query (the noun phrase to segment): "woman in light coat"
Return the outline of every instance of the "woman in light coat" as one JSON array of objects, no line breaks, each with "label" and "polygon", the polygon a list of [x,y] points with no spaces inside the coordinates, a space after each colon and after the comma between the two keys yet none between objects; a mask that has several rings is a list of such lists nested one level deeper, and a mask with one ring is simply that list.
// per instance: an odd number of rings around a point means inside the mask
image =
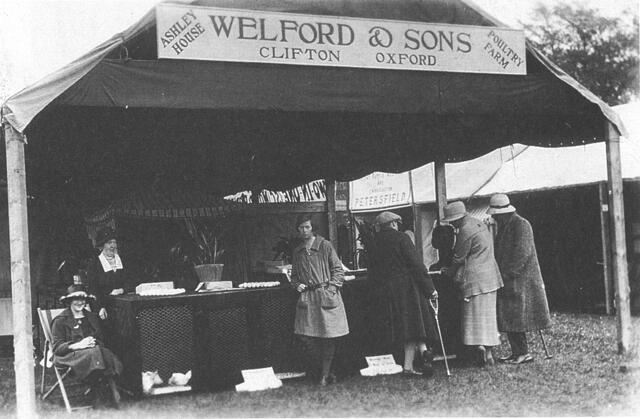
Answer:
[{"label": "woman in light coat", "polygon": [[492,347],[500,344],[496,315],[496,302],[498,289],[504,285],[494,256],[493,241],[487,226],[483,222],[468,215],[464,204],[458,201],[444,207],[444,222],[450,222],[457,230],[456,239],[451,267],[445,270],[445,274],[453,275],[453,280],[458,286],[462,303],[461,317],[462,339],[464,345],[477,347],[478,355],[481,365],[493,364]]},{"label": "woman in light coat", "polygon": [[340,292],[344,279],[342,264],[330,242],[319,236],[314,235],[310,215],[303,215],[297,218],[296,226],[303,242],[295,248],[292,255],[291,283],[300,294],[296,307],[294,326],[294,333],[300,336],[302,341],[309,350],[309,354],[321,353],[321,372],[320,385],[324,386],[335,381],[335,376],[331,371],[331,365],[336,351],[336,338],[347,335],[349,331],[345,308]]}]

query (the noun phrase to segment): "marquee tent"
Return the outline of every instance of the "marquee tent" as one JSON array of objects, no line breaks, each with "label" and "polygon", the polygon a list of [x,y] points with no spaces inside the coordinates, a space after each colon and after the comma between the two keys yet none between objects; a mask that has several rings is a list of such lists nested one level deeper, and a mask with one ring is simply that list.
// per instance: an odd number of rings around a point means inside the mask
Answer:
[{"label": "marquee tent", "polygon": [[[611,109],[527,44],[526,49],[526,75],[508,75],[322,67],[251,63],[158,59],[155,15],[152,10],[140,21],[52,75],[9,98],[1,110],[7,146],[9,205],[12,228],[12,265],[15,284],[29,283],[25,188],[31,193],[43,184],[50,188],[69,185],[66,191],[88,200],[97,196],[108,201],[124,196],[158,173],[170,177],[184,176],[206,185],[211,193],[226,194],[241,190],[284,189],[316,179],[352,180],[374,171],[400,172],[434,161],[461,161],[474,158],[516,141],[527,145],[562,146],[603,141],[625,130]],[[254,0],[201,0],[178,4],[343,17],[493,27],[502,25],[468,0],[314,0],[308,1]],[[16,355],[30,351],[30,331],[29,301],[24,290],[13,294],[15,308],[24,305],[16,343]],[[18,414],[25,405],[34,405],[32,387],[17,385]],[[33,369],[25,359],[16,360],[16,376],[33,376]],[[24,134],[28,138],[25,182],[23,152]]]}]

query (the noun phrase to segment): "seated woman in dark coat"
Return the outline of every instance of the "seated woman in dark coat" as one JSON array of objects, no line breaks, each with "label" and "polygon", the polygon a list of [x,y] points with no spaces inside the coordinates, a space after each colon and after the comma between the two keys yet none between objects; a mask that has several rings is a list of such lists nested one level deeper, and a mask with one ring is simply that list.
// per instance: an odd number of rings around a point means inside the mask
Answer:
[{"label": "seated woman in dark coat", "polygon": [[69,307],[55,318],[52,323],[53,342],[52,343],[54,365],[70,367],[72,376],[81,381],[87,382],[91,387],[94,398],[94,404],[99,403],[103,393],[106,389],[105,382],[109,385],[115,406],[119,406],[120,396],[114,378],[121,374],[123,367],[121,362],[109,349],[104,346],[103,334],[98,316],[85,308],[88,299],[94,299],[91,295],[87,294],[81,286],[71,285],[68,290],[68,294],[59,299]]}]

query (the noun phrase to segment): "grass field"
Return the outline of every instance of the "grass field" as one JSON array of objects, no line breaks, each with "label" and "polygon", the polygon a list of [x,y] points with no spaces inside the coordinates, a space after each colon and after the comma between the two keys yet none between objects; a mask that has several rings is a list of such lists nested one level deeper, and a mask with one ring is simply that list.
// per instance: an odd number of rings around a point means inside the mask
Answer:
[{"label": "grass field", "polygon": [[[335,385],[323,388],[304,380],[285,381],[283,388],[256,393],[237,393],[230,391],[173,395],[137,400],[125,399],[121,410],[87,410],[75,413],[71,417],[103,418],[116,417],[159,418],[246,417],[335,417],[356,416],[360,417],[449,416],[636,416],[640,410],[640,370],[638,366],[638,337],[640,333],[640,318],[633,318],[635,338],[633,353],[624,357],[617,355],[615,318],[606,316],[554,313],[553,327],[544,334],[554,358],[546,360],[538,336],[530,335],[535,362],[518,366],[500,365],[486,368],[452,365],[452,376],[447,378],[442,364],[438,363],[435,377],[431,379],[411,379],[398,376],[364,377],[354,376],[343,380]],[[0,418],[15,415],[15,401],[12,359],[1,359],[0,364]],[[53,402],[37,402],[41,417],[69,417],[61,404]],[[507,354],[508,345],[504,344],[498,349],[498,354]],[[620,365],[632,365],[628,372],[621,372]]]}]

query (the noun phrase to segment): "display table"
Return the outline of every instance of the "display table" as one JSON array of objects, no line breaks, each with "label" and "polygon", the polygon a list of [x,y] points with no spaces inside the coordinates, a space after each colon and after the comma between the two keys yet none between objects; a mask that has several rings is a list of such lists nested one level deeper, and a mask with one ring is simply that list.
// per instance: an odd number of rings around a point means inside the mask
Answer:
[{"label": "display table", "polygon": [[[303,355],[293,331],[293,324],[298,293],[287,285],[273,288],[255,289],[236,289],[206,293],[196,293],[167,296],[144,297],[132,294],[110,297],[109,302],[112,347],[124,364],[124,386],[137,394],[141,394],[141,372],[146,371],[157,371],[165,383],[172,373],[192,371],[191,385],[195,390],[229,387],[242,382],[241,369],[272,367],[276,373],[304,370]],[[345,282],[342,291],[350,330],[350,334],[340,339],[334,364],[339,374],[355,373],[366,366],[365,356],[393,353],[399,363],[402,358],[402,346],[394,343],[391,308],[385,292],[365,277]],[[443,328],[446,344],[448,331]]]},{"label": "display table", "polygon": [[[293,324],[297,293],[287,285],[273,288],[255,289],[237,289],[207,293],[197,293],[166,296],[145,297],[131,294],[109,297],[112,347],[125,366],[123,379],[125,387],[137,394],[141,393],[141,372],[157,370],[164,382],[175,372],[183,373],[192,369],[191,385],[194,389],[227,387],[242,382],[240,370],[272,366],[275,372],[303,371],[302,355],[293,333]],[[387,350],[391,339],[389,319],[376,302],[376,294],[365,278],[346,282],[342,292],[345,303],[351,334],[341,339],[336,366],[344,373],[364,367],[364,356]]]}]

